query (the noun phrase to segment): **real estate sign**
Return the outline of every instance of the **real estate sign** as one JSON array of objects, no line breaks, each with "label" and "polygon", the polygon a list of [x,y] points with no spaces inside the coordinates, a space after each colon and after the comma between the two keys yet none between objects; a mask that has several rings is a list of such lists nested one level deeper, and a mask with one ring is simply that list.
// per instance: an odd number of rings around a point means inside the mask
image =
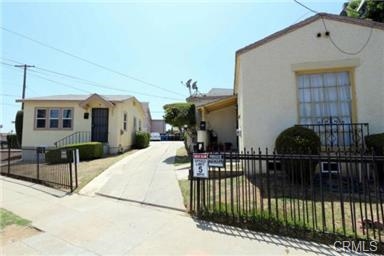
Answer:
[{"label": "real estate sign", "polygon": [[208,154],[206,153],[194,153],[193,156],[193,177],[198,178],[208,178],[209,174],[208,173]]},{"label": "real estate sign", "polygon": [[218,154],[209,154],[208,161],[209,168],[210,167],[224,167],[225,165],[225,160],[224,155]]}]

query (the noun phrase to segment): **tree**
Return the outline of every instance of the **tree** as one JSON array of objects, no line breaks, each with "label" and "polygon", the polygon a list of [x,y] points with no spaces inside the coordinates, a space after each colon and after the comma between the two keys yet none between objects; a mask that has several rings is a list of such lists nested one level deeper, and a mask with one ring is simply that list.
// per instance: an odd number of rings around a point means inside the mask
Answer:
[{"label": "tree", "polygon": [[21,148],[22,143],[22,139],[23,121],[23,112],[24,111],[20,110],[16,113],[15,122],[15,127],[17,138],[18,144]]},{"label": "tree", "polygon": [[373,21],[380,22],[384,22],[384,0],[351,0],[347,5],[345,9],[345,12],[347,16],[365,19],[372,19]]},{"label": "tree", "polygon": [[[162,106],[165,111],[164,119],[166,123],[178,128],[181,132],[183,129],[192,142],[196,135],[196,130],[195,126],[196,122],[195,111],[195,105],[190,103],[172,103],[174,104],[169,104]],[[184,142],[187,150],[190,154],[190,149],[189,144],[187,138],[185,138]]]},{"label": "tree", "polygon": [[196,124],[195,115],[195,108],[194,104],[188,103],[175,103],[171,104],[168,104],[164,106],[163,107],[165,111],[165,115],[164,116],[165,122],[175,127],[178,127],[180,130],[185,127],[185,126],[190,127],[194,126]]}]

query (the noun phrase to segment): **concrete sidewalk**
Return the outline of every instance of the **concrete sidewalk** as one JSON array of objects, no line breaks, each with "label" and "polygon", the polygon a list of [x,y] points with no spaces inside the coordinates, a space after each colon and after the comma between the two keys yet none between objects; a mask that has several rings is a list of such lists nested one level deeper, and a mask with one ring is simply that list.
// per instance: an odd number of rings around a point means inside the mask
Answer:
[{"label": "concrete sidewalk", "polygon": [[176,142],[151,142],[150,147],[139,151],[121,160],[109,168],[96,178],[80,191],[80,194],[92,196],[96,194],[114,198],[161,206],[184,211],[185,209],[182,198],[173,164],[177,148],[183,147],[183,143],[178,141]]},{"label": "concrete sidewalk", "polygon": [[187,214],[176,211],[170,210],[96,196],[91,197],[75,194],[62,197],[56,196],[26,182],[21,182],[0,176],[1,188],[1,206],[24,218],[31,220],[33,226],[43,231],[36,235],[7,245],[1,249],[0,255],[304,255],[339,255],[339,253],[324,245],[292,239],[248,231],[222,225],[192,219]]}]

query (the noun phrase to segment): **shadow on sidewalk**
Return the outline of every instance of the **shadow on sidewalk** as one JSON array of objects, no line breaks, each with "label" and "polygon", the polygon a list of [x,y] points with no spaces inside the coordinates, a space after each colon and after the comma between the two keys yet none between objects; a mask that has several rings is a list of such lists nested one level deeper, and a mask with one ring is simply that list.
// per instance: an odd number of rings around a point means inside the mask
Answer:
[{"label": "shadow on sidewalk", "polygon": [[[271,234],[252,231],[222,224],[214,223],[206,221],[193,218],[198,228],[205,231],[210,231],[236,237],[258,241],[285,247],[289,250],[290,248],[302,250],[306,252],[314,253],[324,255],[343,255],[342,253],[337,251],[331,247],[323,244],[318,244],[313,242],[287,237],[280,236]],[[289,253],[287,250],[287,254]]]}]

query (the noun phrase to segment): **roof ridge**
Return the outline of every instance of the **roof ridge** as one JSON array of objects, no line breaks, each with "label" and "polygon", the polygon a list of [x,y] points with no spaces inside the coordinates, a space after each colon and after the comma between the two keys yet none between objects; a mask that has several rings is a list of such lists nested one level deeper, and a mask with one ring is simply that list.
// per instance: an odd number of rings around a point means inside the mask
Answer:
[{"label": "roof ridge", "polygon": [[333,14],[325,13],[318,13],[304,20],[284,28],[259,40],[244,47],[236,51],[236,56],[255,48],[264,44],[274,39],[291,32],[303,27],[322,18],[327,18],[327,19],[346,23],[374,28],[384,30],[384,23],[377,22],[370,20],[361,19]]}]

